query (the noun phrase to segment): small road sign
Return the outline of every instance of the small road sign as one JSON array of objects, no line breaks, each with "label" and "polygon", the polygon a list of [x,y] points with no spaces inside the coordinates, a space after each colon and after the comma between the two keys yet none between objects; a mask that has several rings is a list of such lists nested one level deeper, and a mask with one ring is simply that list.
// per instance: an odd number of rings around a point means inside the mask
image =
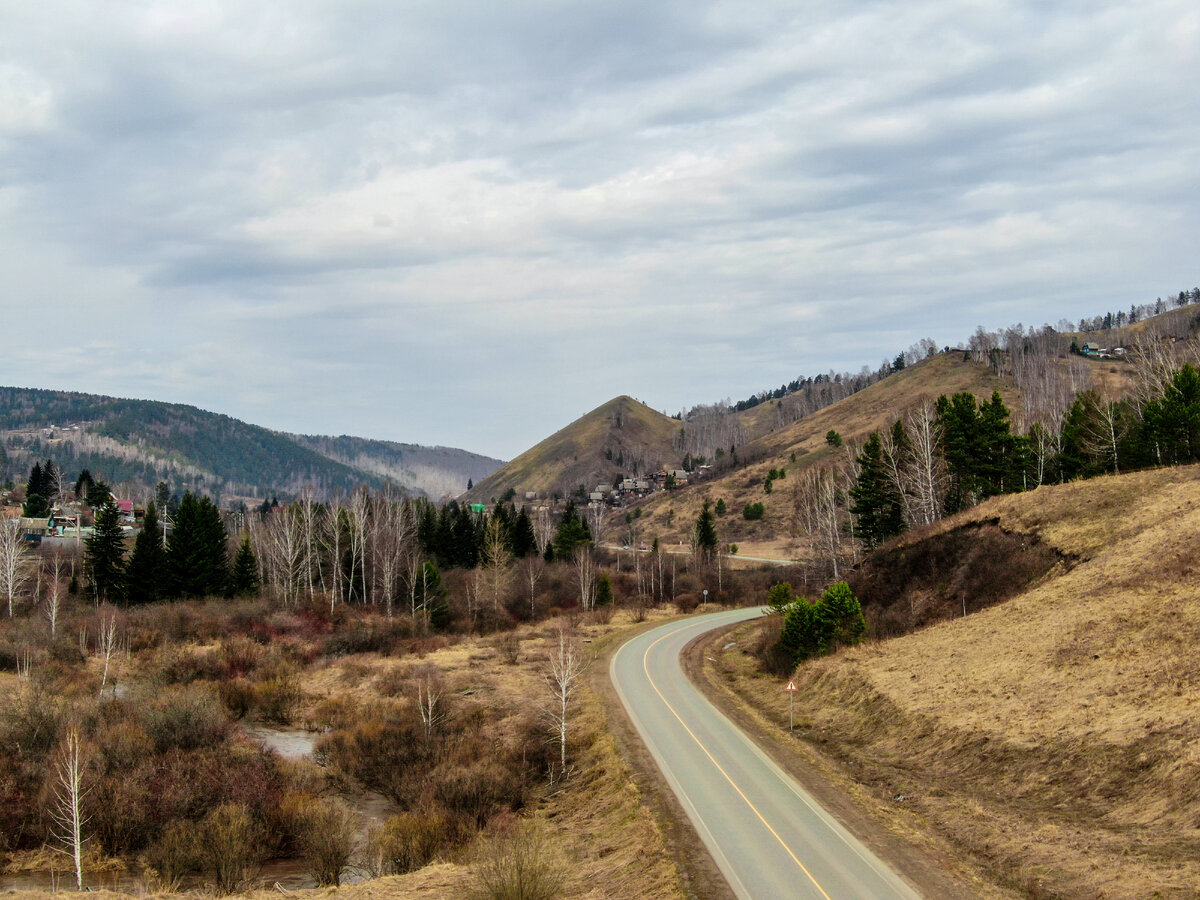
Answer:
[{"label": "small road sign", "polygon": [[798,691],[795,685],[793,681],[789,681],[785,689],[790,692]]}]

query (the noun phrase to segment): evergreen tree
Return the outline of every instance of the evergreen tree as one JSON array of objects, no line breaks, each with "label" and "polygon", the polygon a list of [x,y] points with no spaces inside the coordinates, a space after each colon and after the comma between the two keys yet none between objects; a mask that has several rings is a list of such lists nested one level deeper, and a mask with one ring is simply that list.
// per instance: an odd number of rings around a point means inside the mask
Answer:
[{"label": "evergreen tree", "polygon": [[85,499],[94,481],[89,469],[83,468],[80,473],[75,484],[74,492],[77,499]]},{"label": "evergreen tree", "polygon": [[614,597],[611,582],[608,575],[603,573],[598,576],[595,587],[594,606],[604,606],[612,604]]},{"label": "evergreen tree", "polygon": [[1155,447],[1160,462],[1164,464],[1181,464],[1200,460],[1200,372],[1187,363],[1175,373],[1162,398],[1146,404],[1143,419],[1147,443]]},{"label": "evergreen tree", "polygon": [[695,524],[693,535],[694,545],[697,551],[704,560],[711,561],[717,552],[719,540],[715,523],[715,518],[708,499],[703,500],[702,509]]},{"label": "evergreen tree", "polygon": [[856,517],[858,535],[869,552],[885,541],[901,533],[905,527],[902,502],[898,489],[891,477],[883,460],[882,445],[878,432],[872,432],[857,459],[860,469],[856,484],[849,490],[854,502],[850,510]]},{"label": "evergreen tree", "polygon": [[723,498],[719,498],[715,507],[715,514],[718,516],[723,516],[727,514],[727,506],[725,501]]},{"label": "evergreen tree", "polygon": [[92,536],[87,539],[84,563],[93,595],[100,602],[120,602],[123,598],[125,569],[123,533],[120,523],[120,513],[116,505],[110,500],[101,507],[96,515]]},{"label": "evergreen tree", "polygon": [[576,509],[574,501],[569,499],[559,524],[553,541],[554,551],[554,557],[560,559],[570,559],[579,546],[590,544],[592,539],[589,528]]},{"label": "evergreen tree", "polygon": [[142,529],[135,540],[134,547],[126,568],[126,599],[131,604],[142,604],[157,601],[165,595],[167,589],[168,569],[166,550],[163,545],[156,505],[152,501],[147,507]]},{"label": "evergreen tree", "polygon": [[229,570],[226,531],[219,511],[208,497],[196,498],[190,491],[185,494],[175,518],[175,524],[168,540],[167,549],[171,592],[174,596],[197,597],[224,595],[229,583]]},{"label": "evergreen tree", "polygon": [[245,536],[235,557],[231,579],[231,591],[236,596],[252,596],[258,592],[260,585],[258,563],[249,536]]},{"label": "evergreen tree", "polygon": [[521,559],[537,551],[537,541],[527,509],[523,506],[515,518],[511,534],[511,547],[514,557]]}]

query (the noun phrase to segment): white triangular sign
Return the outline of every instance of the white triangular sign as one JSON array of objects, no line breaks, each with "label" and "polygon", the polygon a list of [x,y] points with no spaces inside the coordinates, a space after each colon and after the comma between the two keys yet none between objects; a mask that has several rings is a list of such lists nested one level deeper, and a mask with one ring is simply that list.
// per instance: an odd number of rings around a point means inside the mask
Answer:
[{"label": "white triangular sign", "polygon": [[798,691],[793,681],[789,681],[786,688],[787,691]]}]

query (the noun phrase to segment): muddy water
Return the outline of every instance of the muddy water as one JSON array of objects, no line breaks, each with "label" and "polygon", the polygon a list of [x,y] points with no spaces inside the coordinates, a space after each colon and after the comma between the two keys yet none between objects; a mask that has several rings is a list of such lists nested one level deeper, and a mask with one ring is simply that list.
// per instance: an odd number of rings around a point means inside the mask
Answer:
[{"label": "muddy water", "polygon": [[[317,734],[301,730],[268,728],[261,726],[244,726],[243,731],[247,736],[287,759],[311,758]],[[75,890],[73,871],[68,871],[66,865],[69,861],[64,857],[64,870],[52,872],[32,872],[0,876],[0,893],[17,890],[39,890],[44,891]],[[277,885],[288,890],[315,887],[315,883],[299,860],[272,860],[263,865],[256,880],[258,884],[269,887]],[[392,805],[383,795],[367,792],[360,795],[344,798],[362,815],[363,825],[358,835],[360,847],[370,827],[385,820],[392,813]],[[130,893],[141,893],[144,887],[141,879],[130,873],[104,873],[90,874],[84,873],[84,888],[94,890],[105,889]],[[186,879],[183,888],[202,888],[205,884],[203,879]],[[362,880],[362,876],[349,871],[344,874],[343,883],[354,883]]]}]

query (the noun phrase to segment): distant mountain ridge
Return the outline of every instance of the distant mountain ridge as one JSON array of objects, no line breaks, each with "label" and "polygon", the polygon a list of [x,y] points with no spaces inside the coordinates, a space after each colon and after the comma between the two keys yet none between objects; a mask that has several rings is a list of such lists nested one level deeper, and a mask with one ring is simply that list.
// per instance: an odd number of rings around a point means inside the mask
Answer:
[{"label": "distant mountain ridge", "polygon": [[318,498],[348,492],[361,483],[378,490],[390,484],[410,493],[438,498],[464,492],[470,479],[482,478],[503,462],[461,450],[349,437],[301,436],[278,432],[189,405],[28,388],[0,387],[0,476],[18,483],[24,480],[34,460],[52,458],[72,479],[84,467],[114,486],[127,481],[147,488],[166,480],[173,490],[189,489],[220,497],[261,498],[276,495],[282,499],[308,491]]}]

